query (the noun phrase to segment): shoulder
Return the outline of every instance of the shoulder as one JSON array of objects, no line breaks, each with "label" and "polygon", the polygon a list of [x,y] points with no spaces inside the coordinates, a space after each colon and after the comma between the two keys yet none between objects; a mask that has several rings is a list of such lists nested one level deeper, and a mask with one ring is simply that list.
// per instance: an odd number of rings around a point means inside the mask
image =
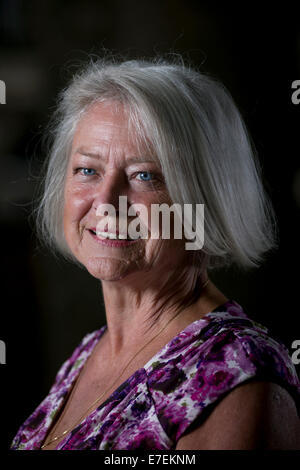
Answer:
[{"label": "shoulder", "polygon": [[276,383],[286,389],[294,398],[300,417],[300,384],[296,369],[292,361],[288,350],[281,340],[275,337],[268,328],[246,316],[242,310],[242,315],[235,311],[233,316],[230,311],[222,314],[220,318],[215,318],[212,322],[212,335],[199,353],[201,356],[202,371],[204,375],[209,367],[214,375],[219,369],[227,374],[229,379],[235,381],[235,385],[239,385],[249,379],[254,378],[261,382],[263,381]]},{"label": "shoulder", "polygon": [[300,422],[294,402],[288,392],[276,383],[252,381],[240,385],[223,397],[221,401],[217,402],[207,418],[192,428],[178,440],[176,449],[180,450],[189,449],[233,450],[268,449],[281,449],[300,450]]},{"label": "shoulder", "polygon": [[[259,383],[256,391],[262,393],[261,383],[268,383],[283,389],[289,400],[300,409],[300,383],[295,368],[284,345],[273,338],[265,327],[253,321],[234,306],[236,311],[219,311],[212,314],[203,321],[195,322],[173,341],[148,371],[148,386],[155,404],[158,417],[164,429],[175,443],[200,420],[204,422],[214,407],[233,392],[231,400],[238,396],[236,406],[247,401],[246,394],[255,389],[246,382],[255,381]],[[269,386],[265,385],[265,393]]]}]

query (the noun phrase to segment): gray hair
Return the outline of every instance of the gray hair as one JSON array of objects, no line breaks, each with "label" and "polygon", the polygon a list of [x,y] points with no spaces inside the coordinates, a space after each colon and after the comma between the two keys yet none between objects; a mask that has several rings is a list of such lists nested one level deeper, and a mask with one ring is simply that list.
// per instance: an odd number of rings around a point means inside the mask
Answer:
[{"label": "gray hair", "polygon": [[270,200],[263,187],[262,180],[262,171],[258,161],[257,154],[240,113],[230,94],[220,82],[208,75],[179,63],[167,61],[163,59],[122,61],[99,59],[91,61],[73,76],[70,84],[61,92],[53,118],[47,130],[50,144],[43,183],[43,193],[36,211],[37,234],[54,250],[75,261],[66,243],[63,230],[64,184],[69,156],[76,126],[82,115],[93,103],[111,100],[124,104],[141,140],[151,142],[152,148],[160,162],[168,191],[172,201],[181,204],[205,204],[205,239],[202,251],[209,261],[208,268],[233,264],[244,268],[257,266],[264,260],[264,254],[277,246],[276,218]]}]

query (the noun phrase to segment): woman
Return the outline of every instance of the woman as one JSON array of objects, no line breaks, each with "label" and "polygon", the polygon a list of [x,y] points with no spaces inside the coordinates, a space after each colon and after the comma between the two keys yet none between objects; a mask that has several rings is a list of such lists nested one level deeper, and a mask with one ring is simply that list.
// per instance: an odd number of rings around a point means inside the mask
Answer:
[{"label": "woman", "polygon": [[[234,263],[244,268],[256,266],[263,260],[263,255],[275,246],[274,215],[261,184],[259,168],[242,119],[228,92],[212,78],[184,66],[160,61],[113,62],[97,60],[75,76],[70,84],[62,93],[50,133],[54,137],[48,162],[43,194],[38,213],[38,230],[51,247],[83,266],[102,283],[107,324],[95,332],[86,335],[71,357],[63,364],[47,397],[20,428],[12,444],[12,449],[222,449],[299,448],[299,406],[300,386],[295,369],[284,346],[272,338],[266,328],[247,317],[238,303],[225,297],[208,278],[209,268]],[[170,207],[174,202],[184,209],[188,205],[204,204],[204,244],[187,250],[188,228],[182,237],[176,237],[172,224],[169,237],[162,237],[165,219],[158,228],[158,237],[153,235],[151,209],[163,203]],[[131,232],[126,229],[142,213],[139,231]],[[120,197],[125,197],[127,214],[120,210]],[[109,213],[110,208],[115,208],[115,218]],[[177,220],[174,212],[170,222]]]}]

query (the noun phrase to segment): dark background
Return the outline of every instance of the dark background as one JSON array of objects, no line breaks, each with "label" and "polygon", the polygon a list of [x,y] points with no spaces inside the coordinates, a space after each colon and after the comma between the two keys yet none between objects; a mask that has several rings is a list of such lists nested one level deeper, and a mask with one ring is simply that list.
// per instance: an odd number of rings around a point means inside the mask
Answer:
[{"label": "dark background", "polygon": [[233,95],[250,130],[262,162],[266,186],[274,204],[280,227],[280,247],[261,268],[245,273],[232,269],[210,275],[225,295],[238,301],[250,316],[269,327],[283,341],[292,355],[291,343],[300,338],[299,300],[300,230],[300,188],[299,135],[300,107],[291,103],[291,83],[300,78],[300,16],[296,1],[255,6],[254,2],[241,2],[237,4],[180,0],[158,1],[87,0],[83,1],[0,0],[0,79],[6,81],[6,105],[0,105],[0,209],[2,278],[0,339],[5,341],[7,350],[6,365],[0,365],[1,401],[1,447],[7,449],[18,428],[46,395],[59,367],[87,332],[97,329],[105,323],[100,284],[83,270],[55,258],[45,250],[38,248],[29,217],[36,186],[39,163],[44,159],[40,136],[53,110],[57,93],[67,82],[76,66],[86,60],[89,54],[103,54],[103,47],[133,58],[175,52],[221,80]]}]

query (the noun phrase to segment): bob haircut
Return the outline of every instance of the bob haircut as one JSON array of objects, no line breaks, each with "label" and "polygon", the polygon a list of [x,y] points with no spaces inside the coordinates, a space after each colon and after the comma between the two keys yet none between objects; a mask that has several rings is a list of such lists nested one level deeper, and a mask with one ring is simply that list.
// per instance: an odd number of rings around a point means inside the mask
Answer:
[{"label": "bob haircut", "polygon": [[76,262],[66,243],[63,228],[64,190],[65,176],[76,126],[82,115],[96,102],[110,101],[122,104],[128,112],[129,120],[134,127],[141,142],[150,142],[152,149],[160,163],[168,191],[173,202],[205,205],[205,233],[203,249],[195,253],[199,263],[206,256],[208,268],[236,265],[243,268],[260,266],[266,252],[277,247],[276,218],[270,201],[263,187],[261,166],[241,115],[230,94],[219,81],[182,63],[168,61],[161,59],[124,61],[124,60],[93,58],[72,77],[70,84],[60,93],[55,111],[48,127],[46,137],[49,141],[48,154],[43,170],[42,193],[36,209],[36,226],[38,236],[53,250]]}]

